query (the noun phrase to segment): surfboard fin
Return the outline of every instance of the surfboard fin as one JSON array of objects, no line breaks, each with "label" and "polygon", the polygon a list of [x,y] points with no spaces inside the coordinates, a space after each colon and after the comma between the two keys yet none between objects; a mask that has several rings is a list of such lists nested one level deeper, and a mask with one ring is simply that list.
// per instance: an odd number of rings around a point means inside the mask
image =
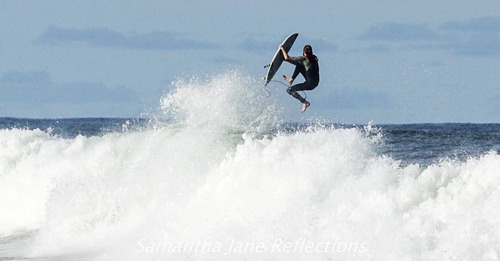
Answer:
[{"label": "surfboard fin", "polygon": [[268,64],[263,67],[266,68],[270,67],[270,64]]}]

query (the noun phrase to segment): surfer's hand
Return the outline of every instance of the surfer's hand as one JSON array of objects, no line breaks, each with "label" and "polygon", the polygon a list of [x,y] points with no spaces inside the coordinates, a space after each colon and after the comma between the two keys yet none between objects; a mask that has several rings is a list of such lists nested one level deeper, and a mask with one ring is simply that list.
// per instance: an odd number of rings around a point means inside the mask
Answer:
[{"label": "surfer's hand", "polygon": [[283,55],[284,60],[287,61],[288,61],[289,57],[286,50],[285,49],[283,45],[280,45],[280,49]]}]

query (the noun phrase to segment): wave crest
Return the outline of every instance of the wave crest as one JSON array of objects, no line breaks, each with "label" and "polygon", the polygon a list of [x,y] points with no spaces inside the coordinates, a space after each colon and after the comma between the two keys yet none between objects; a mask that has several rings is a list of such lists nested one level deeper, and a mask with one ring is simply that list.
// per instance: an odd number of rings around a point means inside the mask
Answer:
[{"label": "wave crest", "polygon": [[214,76],[200,77],[194,77],[187,80],[179,80],[172,83],[172,91],[162,97],[161,102],[161,106],[164,115],[170,122],[185,124],[192,126],[202,126],[209,125],[218,129],[230,127],[231,128],[239,128],[247,130],[261,130],[271,126],[275,127],[280,121],[282,110],[275,101],[262,95],[261,90],[262,83],[239,72],[230,72]]}]

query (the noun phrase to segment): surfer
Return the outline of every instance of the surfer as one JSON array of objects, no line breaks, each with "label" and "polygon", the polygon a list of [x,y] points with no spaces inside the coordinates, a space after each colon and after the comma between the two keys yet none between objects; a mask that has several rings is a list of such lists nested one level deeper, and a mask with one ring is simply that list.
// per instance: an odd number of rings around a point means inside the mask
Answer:
[{"label": "surfer", "polygon": [[301,112],[304,112],[311,104],[306,100],[299,94],[296,92],[299,91],[312,90],[318,86],[319,82],[319,68],[318,59],[313,53],[312,47],[309,45],[305,45],[303,49],[303,56],[289,56],[284,47],[285,46],[280,46],[284,59],[290,63],[296,66],[293,74],[290,78],[283,75],[285,81],[286,81],[291,85],[300,72],[305,79],[305,82],[288,87],[287,92],[289,94],[300,101],[303,105]]}]

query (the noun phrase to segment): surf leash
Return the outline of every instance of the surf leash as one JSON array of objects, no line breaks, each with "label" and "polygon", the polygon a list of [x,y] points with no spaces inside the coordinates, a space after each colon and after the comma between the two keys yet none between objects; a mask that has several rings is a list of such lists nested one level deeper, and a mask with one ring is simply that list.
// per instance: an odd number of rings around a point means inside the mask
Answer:
[{"label": "surf leash", "polygon": [[[267,98],[268,96],[269,98],[271,94],[270,92],[267,88],[266,86],[263,86],[261,90],[261,94],[263,89],[264,91],[265,89],[265,94],[266,92],[267,96],[262,95]],[[281,81],[275,80],[271,80],[270,82],[280,83],[281,84],[285,86],[285,87],[289,87],[289,85]],[[306,95],[305,91],[300,91],[303,93],[304,97],[304,99],[307,99],[307,93]]]},{"label": "surf leash", "polygon": [[[271,95],[270,91],[268,90],[266,86],[262,86],[261,91],[261,95],[266,98],[270,97]],[[265,92],[265,96],[264,94]]]}]

